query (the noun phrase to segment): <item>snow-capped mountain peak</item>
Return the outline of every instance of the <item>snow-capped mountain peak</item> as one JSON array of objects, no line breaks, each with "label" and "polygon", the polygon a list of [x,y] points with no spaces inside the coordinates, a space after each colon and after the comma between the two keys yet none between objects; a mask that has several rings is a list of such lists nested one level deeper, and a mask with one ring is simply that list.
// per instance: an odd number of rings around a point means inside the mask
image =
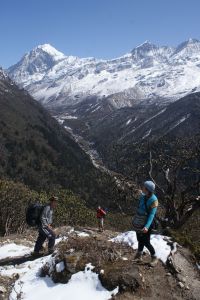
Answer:
[{"label": "snow-capped mountain peak", "polygon": [[38,50],[42,50],[42,51],[47,53],[48,55],[52,56],[55,60],[59,60],[65,58],[65,55],[61,52],[59,51],[55,48],[49,44],[41,44],[43,45],[38,45],[34,50],[36,53]]},{"label": "snow-capped mountain peak", "polygon": [[157,46],[149,41],[147,39],[146,41],[134,48],[135,49],[146,49],[148,52],[148,50],[153,48],[157,48]]},{"label": "snow-capped mountain peak", "polygon": [[46,73],[50,70],[58,63],[64,59],[65,59],[65,55],[57,50],[52,46],[49,44],[44,44],[36,47],[32,50],[24,55],[20,61],[15,65],[10,68],[9,69],[9,73],[11,72],[12,74],[13,70],[15,70],[13,76],[11,76],[13,80],[24,87],[28,85],[32,82],[38,81],[42,79]]},{"label": "snow-capped mountain peak", "polygon": [[200,40],[191,38],[177,46],[176,50],[175,51],[174,55],[179,54],[183,55],[181,56],[195,55],[199,55],[200,53]]},{"label": "snow-capped mountain peak", "polygon": [[102,99],[110,95],[118,107],[126,106],[130,106],[136,101],[142,101],[148,99],[152,101],[168,101],[175,100],[189,93],[200,90],[200,41],[194,39],[190,39],[176,47],[159,46],[147,41],[133,49],[130,53],[115,59],[108,60],[104,60],[92,58],[81,58],[74,56],[66,56],[48,44],[40,45],[35,48],[24,56],[17,64],[9,68],[8,72],[11,78],[21,86],[25,88],[37,99],[45,105],[56,107],[65,107],[79,103],[89,97],[93,96]]},{"label": "snow-capped mountain peak", "polygon": [[146,57],[144,56],[149,56],[154,55],[155,52],[158,48],[158,46],[157,46],[152,43],[148,41],[145,41],[145,42],[133,49],[131,52],[134,58],[134,55],[136,59],[140,59]]}]

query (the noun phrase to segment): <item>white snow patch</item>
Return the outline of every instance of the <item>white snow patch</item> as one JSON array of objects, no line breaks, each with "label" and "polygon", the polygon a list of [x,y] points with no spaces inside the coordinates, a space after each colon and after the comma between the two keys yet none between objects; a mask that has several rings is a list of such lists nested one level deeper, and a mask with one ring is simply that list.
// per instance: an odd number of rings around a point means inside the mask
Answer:
[{"label": "white snow patch", "polygon": [[148,130],[142,138],[143,139],[147,138],[151,133],[152,129],[151,129],[149,130]]},{"label": "white snow patch", "polygon": [[98,106],[93,110],[90,112],[93,113],[102,108],[100,107],[102,106]]},{"label": "white snow patch", "polygon": [[[101,284],[98,278],[98,274],[92,272],[92,268],[91,264],[88,264],[83,272],[79,272],[73,275],[68,283],[69,284],[56,284],[52,281],[50,277],[41,278],[39,275],[39,270],[43,264],[49,262],[47,261],[52,259],[48,257],[46,258],[38,259],[28,265],[23,269],[26,269],[26,273],[22,273],[19,278],[16,282],[10,295],[9,300],[17,300],[17,293],[21,293],[22,299],[27,300],[36,300],[46,298],[49,300],[65,300],[67,299],[72,300],[76,300],[80,299],[85,300],[106,300],[111,299],[112,295],[118,293],[118,288],[111,292],[107,291]],[[17,269],[13,269],[13,273],[16,273]],[[59,268],[60,271],[60,265]]]},{"label": "white snow patch", "polygon": [[88,237],[90,235],[88,233],[82,232],[76,232],[79,237]]},{"label": "white snow patch", "polygon": [[127,134],[121,138],[119,139],[121,140],[133,133],[144,125],[152,120],[158,116],[166,111],[166,108],[163,109],[148,119],[147,119],[143,122],[137,127],[135,127]]},{"label": "white snow patch", "polygon": [[173,125],[169,130],[170,131],[181,124],[182,123],[187,120],[190,116],[190,114],[186,114],[188,115],[184,116]]},{"label": "white snow patch", "polygon": [[62,125],[63,124],[65,120],[76,119],[78,118],[75,116],[70,115],[66,114],[67,115],[56,117],[58,116],[54,116],[55,119]]},{"label": "white snow patch", "polygon": [[64,262],[62,261],[56,264],[56,270],[58,273],[62,272],[65,268]]},{"label": "white snow patch", "polygon": [[60,122],[58,123],[62,125],[64,122],[64,120],[62,119],[57,119],[58,122]]},{"label": "white snow patch", "polygon": [[67,240],[67,237],[65,236],[61,236],[63,237],[56,238],[55,242],[55,246],[56,245],[63,241]]},{"label": "white snow patch", "polygon": [[6,244],[0,247],[0,259],[3,259],[9,257],[13,257],[22,256],[28,254],[32,251],[32,248],[21,245],[18,245],[14,243],[10,243],[12,244]]},{"label": "white snow patch", "polygon": [[[171,252],[171,247],[167,244],[167,240],[169,240],[169,238],[165,236],[160,235],[156,235],[152,234],[151,237],[151,242],[155,249],[157,257],[165,263],[166,263],[167,259]],[[130,231],[120,234],[116,237],[111,240],[112,242],[123,243],[127,244],[134,249],[136,249],[138,248],[138,244],[137,240],[136,233],[135,231]],[[145,251],[147,251],[148,252],[149,251],[145,249]]]},{"label": "white snow patch", "polygon": [[[97,274],[92,271],[94,267],[90,264],[87,264],[85,270],[77,273],[73,275],[67,284],[55,284],[48,275],[44,278],[39,276],[41,267],[45,264],[53,265],[55,261],[54,257],[50,256],[39,258],[33,261],[29,261],[18,266],[10,266],[0,267],[0,275],[9,277],[18,274],[19,278],[15,283],[8,300],[17,300],[20,294],[20,299],[29,300],[36,300],[46,298],[49,300],[67,300],[65,299],[76,300],[80,299],[85,300],[107,300],[111,299],[112,295],[115,295],[119,292],[117,287],[111,292],[106,290],[101,284]],[[30,252],[31,248],[26,247],[12,243],[13,244],[7,244],[0,247],[0,257],[1,259],[6,257],[22,255]],[[65,263],[61,262],[56,265],[57,272],[63,272]],[[82,237],[85,232],[79,232]],[[63,238],[56,240],[59,242],[63,240]]]},{"label": "white snow patch", "polygon": [[133,119],[129,119],[126,123],[126,125],[129,125],[132,120]]}]

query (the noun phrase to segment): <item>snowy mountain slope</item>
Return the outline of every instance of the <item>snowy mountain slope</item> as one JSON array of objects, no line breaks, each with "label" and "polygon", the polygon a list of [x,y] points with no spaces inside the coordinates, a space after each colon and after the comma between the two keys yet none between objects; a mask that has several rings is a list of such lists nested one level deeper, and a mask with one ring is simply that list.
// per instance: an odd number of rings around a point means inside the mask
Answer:
[{"label": "snowy mountain slope", "polygon": [[8,76],[4,70],[0,67],[0,80],[4,81],[4,80],[8,79]]},{"label": "snowy mountain slope", "polygon": [[50,45],[46,44],[42,45],[40,45],[28,53],[24,55],[22,59],[15,65],[10,68],[9,70],[10,74],[14,73],[12,77],[13,80],[19,83],[19,79],[23,84],[23,87],[30,83],[29,82],[29,77],[31,77],[33,82],[35,82],[41,80],[50,69],[57,63],[65,57],[62,53],[58,51]]},{"label": "snowy mountain slope", "polygon": [[115,101],[111,103],[116,107],[132,106],[136,99],[141,100],[150,99],[154,102],[163,99],[162,101],[170,101],[175,100],[189,93],[200,90],[200,41],[194,39],[190,39],[175,48],[169,47],[161,47],[154,45],[147,41],[134,49],[129,53],[121,57],[110,60],[103,60],[92,58],[80,58],[73,56],[66,56],[47,44],[38,46],[30,52],[25,55],[17,64],[9,68],[8,72],[10,76],[16,83],[25,88],[38,100],[48,107],[65,107],[79,103],[91,96],[95,96],[101,99],[110,96]]}]

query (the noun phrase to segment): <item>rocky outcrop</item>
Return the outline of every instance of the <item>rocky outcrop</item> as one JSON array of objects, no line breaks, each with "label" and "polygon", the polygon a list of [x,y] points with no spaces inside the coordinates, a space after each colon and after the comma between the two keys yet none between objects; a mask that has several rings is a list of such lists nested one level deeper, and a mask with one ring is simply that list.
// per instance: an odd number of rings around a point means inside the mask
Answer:
[{"label": "rocky outcrop", "polygon": [[141,286],[142,282],[138,266],[134,264],[130,264],[130,261],[124,259],[124,255],[131,257],[133,256],[133,250],[128,246],[113,243],[94,236],[92,237],[79,238],[72,237],[68,240],[62,243],[59,247],[56,255],[51,262],[44,265],[41,271],[41,276],[50,276],[55,283],[67,283],[70,279],[72,275],[80,271],[84,271],[89,261],[93,267],[94,265],[93,271],[98,274],[101,284],[107,289],[111,291],[118,287],[119,293],[122,293],[126,291],[133,293]]},{"label": "rocky outcrop", "polygon": [[103,268],[102,272],[100,272],[99,278],[103,286],[110,291],[114,290],[118,285],[119,291],[119,293],[128,292],[126,291],[132,292],[136,292],[137,290],[141,285],[141,278],[139,274],[139,270],[138,266],[134,264],[130,264],[130,261],[127,261],[121,260],[114,263],[108,263],[103,266]]}]

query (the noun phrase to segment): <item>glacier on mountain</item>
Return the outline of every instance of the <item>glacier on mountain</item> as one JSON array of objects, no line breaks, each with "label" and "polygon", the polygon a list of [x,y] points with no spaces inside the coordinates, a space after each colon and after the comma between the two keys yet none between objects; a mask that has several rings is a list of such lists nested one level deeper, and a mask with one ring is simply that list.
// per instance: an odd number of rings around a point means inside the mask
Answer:
[{"label": "glacier on mountain", "polygon": [[135,100],[143,100],[147,99],[152,102],[158,102],[173,101],[189,93],[195,92],[200,90],[200,41],[194,39],[190,39],[176,47],[157,46],[147,41],[141,45],[135,48],[129,53],[119,58],[108,60],[104,60],[92,58],[81,58],[74,56],[67,56],[57,50],[50,45],[46,44],[38,46],[24,56],[16,65],[12,66],[8,69],[8,74],[17,84],[26,89],[38,100],[46,106],[53,107],[65,107],[79,103],[91,96],[95,96],[101,99],[106,97],[110,97],[111,104],[116,107],[132,106]]}]

